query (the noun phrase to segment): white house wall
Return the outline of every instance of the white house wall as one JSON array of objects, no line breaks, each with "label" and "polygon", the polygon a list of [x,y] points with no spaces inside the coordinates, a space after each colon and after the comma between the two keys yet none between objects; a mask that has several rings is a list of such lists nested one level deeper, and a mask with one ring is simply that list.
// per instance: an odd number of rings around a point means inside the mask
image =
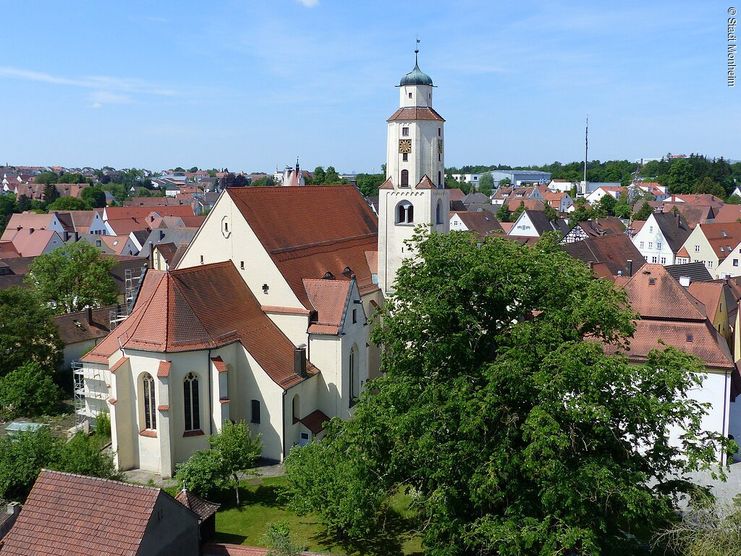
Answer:
[{"label": "white house wall", "polygon": [[631,238],[635,246],[641,253],[647,262],[668,265],[675,264],[675,256],[664,236],[653,215],[651,214],[639,232]]}]

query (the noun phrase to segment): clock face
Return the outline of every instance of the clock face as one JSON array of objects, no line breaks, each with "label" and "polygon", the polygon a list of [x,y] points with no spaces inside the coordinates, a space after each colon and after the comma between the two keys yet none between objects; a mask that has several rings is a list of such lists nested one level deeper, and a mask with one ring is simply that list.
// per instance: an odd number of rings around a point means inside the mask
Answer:
[{"label": "clock face", "polygon": [[411,153],[412,148],[411,139],[400,139],[399,142],[399,153],[403,154],[407,154]]}]

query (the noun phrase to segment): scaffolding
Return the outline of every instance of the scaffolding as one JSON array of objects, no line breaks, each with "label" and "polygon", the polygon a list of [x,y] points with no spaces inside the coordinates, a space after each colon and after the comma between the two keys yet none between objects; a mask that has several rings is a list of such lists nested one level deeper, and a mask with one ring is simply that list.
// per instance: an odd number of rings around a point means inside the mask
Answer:
[{"label": "scaffolding", "polygon": [[[93,425],[97,416],[101,413],[108,412],[105,403],[109,396],[110,385],[106,379],[106,371],[97,368],[85,369],[81,361],[73,361],[71,365],[73,376],[73,385],[74,407],[77,425],[83,425],[86,421],[89,425]],[[99,383],[99,389],[91,388],[90,380]],[[96,400],[96,402],[90,403],[91,400]]]},{"label": "scaffolding", "polygon": [[126,315],[130,314],[132,311],[147,269],[147,265],[145,264],[140,267],[138,274],[135,274],[134,269],[128,268],[124,270],[125,290],[124,298],[125,296]]}]

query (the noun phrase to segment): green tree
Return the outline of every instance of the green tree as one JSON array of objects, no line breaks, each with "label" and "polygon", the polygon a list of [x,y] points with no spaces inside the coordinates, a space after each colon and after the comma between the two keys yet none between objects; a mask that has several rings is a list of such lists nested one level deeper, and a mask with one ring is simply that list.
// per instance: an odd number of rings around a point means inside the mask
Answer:
[{"label": "green tree", "polygon": [[27,196],[25,194],[21,194],[17,200],[17,204],[18,212],[24,212],[30,210],[31,206],[31,199]]},{"label": "green tree", "polygon": [[60,197],[59,193],[56,188],[53,184],[47,184],[44,189],[44,201],[46,204],[50,204],[54,202],[54,201]]},{"label": "green tree", "polygon": [[192,166],[188,171],[189,173],[193,173],[198,172],[199,168],[196,166]]},{"label": "green tree", "polygon": [[47,185],[57,183],[59,176],[55,172],[49,171],[45,171],[35,176],[33,180],[36,183],[43,184]]},{"label": "green tree", "polygon": [[253,181],[252,181],[251,185],[254,186],[271,186],[275,185],[275,181],[273,177],[271,176],[264,176],[262,177],[257,179]]},{"label": "green tree", "polygon": [[323,183],[332,185],[335,184],[343,183],[343,181],[333,166],[329,166],[326,170],[325,177]]},{"label": "green tree", "polygon": [[[721,435],[701,430],[701,418],[708,408],[687,395],[702,382],[702,365],[695,359],[674,349],[652,352],[644,364],[632,364],[621,356],[605,355],[602,344],[623,345],[633,332],[632,315],[625,307],[625,296],[608,281],[593,278],[586,266],[560,251],[557,237],[547,234],[531,247],[494,237],[483,240],[456,232],[415,237],[415,258],[406,259],[397,276],[395,295],[384,305],[373,339],[383,345],[382,374],[362,395],[351,421],[332,421],[322,441],[291,453],[286,464],[292,500],[326,519],[344,519],[339,531],[349,536],[384,527],[376,518],[388,496],[402,488],[413,491],[427,553],[434,555],[471,554],[629,554],[637,552],[648,534],[674,518],[676,495],[693,487],[684,477],[689,470],[716,466],[718,454],[734,445]],[[681,449],[670,444],[668,431],[676,426],[686,431]]]},{"label": "green tree", "polygon": [[52,465],[55,469],[66,472],[110,479],[120,477],[116,470],[111,456],[101,451],[98,439],[91,437],[79,432],[61,446],[58,458]]},{"label": "green tree", "polygon": [[259,459],[262,450],[260,438],[251,436],[248,425],[243,421],[238,423],[226,422],[223,427],[221,432],[209,439],[211,450],[197,452],[186,461],[178,467],[176,476],[178,480],[196,493],[203,496],[228,488],[234,488],[237,506],[240,504],[239,495],[239,474],[247,472],[253,468]]},{"label": "green tree", "polygon": [[12,438],[5,436],[0,438],[0,498],[12,500],[24,501],[31,489],[41,469],[51,467],[53,463],[58,460],[61,446],[59,439],[55,438],[46,426],[34,432],[23,432]]},{"label": "green tree", "polygon": [[102,208],[106,206],[106,198],[104,190],[96,185],[92,187],[84,188],[81,194],[81,198],[92,208]]},{"label": "green tree", "polygon": [[511,222],[512,216],[508,208],[508,204],[505,201],[496,212],[496,218],[501,222]]},{"label": "green tree", "polygon": [[726,195],[726,191],[722,185],[708,176],[706,176],[698,180],[692,188],[692,193],[697,194],[710,194],[723,199]]},{"label": "green tree", "polygon": [[609,194],[605,194],[599,201],[598,205],[596,210],[599,212],[600,217],[609,216],[614,216],[615,212],[615,207],[618,202],[613,196]]},{"label": "green tree", "polygon": [[506,177],[504,178],[498,182],[498,186],[501,187],[507,187],[511,185],[511,181],[510,178]]},{"label": "green tree", "polygon": [[647,201],[644,201],[639,210],[635,212],[632,219],[640,221],[647,220],[649,216],[653,213],[653,208],[649,205]]},{"label": "green tree", "polygon": [[15,194],[9,193],[7,194],[0,194],[0,235],[4,231],[12,214],[17,211],[17,206]]},{"label": "green tree", "polygon": [[60,359],[62,345],[57,333],[57,329],[52,320],[52,313],[31,290],[15,287],[0,291],[0,378],[27,363],[33,362],[46,369],[56,369]]},{"label": "green tree", "polygon": [[558,219],[558,213],[550,204],[546,204],[544,207],[544,213],[548,220],[550,221],[554,221]]},{"label": "green tree", "polygon": [[632,210],[627,195],[622,192],[613,209],[613,215],[622,218],[629,218]]},{"label": "green tree", "polygon": [[490,196],[492,193],[494,185],[494,181],[491,173],[487,172],[481,175],[479,179],[478,187],[478,191],[488,196]]},{"label": "green tree", "polygon": [[317,166],[314,170],[312,177],[312,185],[319,185],[327,183],[326,180],[326,172],[322,166]]},{"label": "green tree", "polygon": [[53,376],[54,369],[44,367],[32,361],[24,364],[0,378],[0,418],[7,420],[22,416],[27,417],[32,417],[45,414],[50,414],[56,409],[61,397],[61,392],[58,386],[54,383]]},{"label": "green tree", "polygon": [[26,279],[41,300],[52,305],[57,313],[77,312],[87,306],[97,307],[115,303],[117,295],[116,285],[109,272],[115,263],[113,258],[105,257],[94,247],[83,240],[65,246],[38,257],[33,261]]},{"label": "green tree", "polygon": [[385,180],[385,174],[369,174],[361,173],[356,176],[356,184],[362,195],[368,197],[377,195],[379,187]]},{"label": "green tree", "polygon": [[594,217],[594,212],[587,202],[583,197],[581,197],[576,199],[574,203],[575,209],[571,214],[570,221],[573,221],[575,223],[586,221]]},{"label": "green tree", "polygon": [[663,185],[668,186],[669,192],[675,194],[686,193],[690,193],[692,186],[696,180],[691,163],[686,159],[677,159],[672,162],[666,175]]},{"label": "green tree", "polygon": [[47,206],[47,210],[52,211],[83,210],[87,210],[91,208],[89,204],[82,199],[68,196],[58,198]]},{"label": "green tree", "polygon": [[226,421],[220,433],[210,438],[210,443],[213,450],[217,452],[221,460],[223,472],[230,478],[230,482],[235,491],[236,503],[240,505],[239,494],[239,474],[247,472],[253,468],[259,459],[262,449],[262,445],[259,437],[252,437],[248,426],[244,421],[237,423]]}]

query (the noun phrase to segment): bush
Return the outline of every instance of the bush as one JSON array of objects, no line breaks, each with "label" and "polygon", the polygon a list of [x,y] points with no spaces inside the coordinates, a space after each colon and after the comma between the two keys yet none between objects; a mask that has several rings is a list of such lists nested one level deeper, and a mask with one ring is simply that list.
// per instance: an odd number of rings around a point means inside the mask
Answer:
[{"label": "bush", "polygon": [[52,464],[55,469],[66,472],[104,478],[117,478],[118,474],[115,468],[111,457],[101,451],[97,440],[79,432],[62,446],[57,461]]},{"label": "bush", "polygon": [[96,435],[103,437],[111,437],[111,426],[110,415],[107,413],[101,413],[96,417],[95,424],[95,431]]},{"label": "bush", "polygon": [[292,539],[289,526],[286,522],[281,521],[268,524],[266,531],[263,537],[263,543],[269,548],[267,556],[299,556],[304,547],[294,543]]},{"label": "bush", "polygon": [[36,362],[28,362],[0,379],[0,417],[7,420],[22,416],[31,417],[39,415],[52,413],[58,405],[61,395],[59,387],[54,383],[51,373]]},{"label": "bush", "polygon": [[206,497],[212,496],[228,487],[228,480],[224,473],[220,456],[215,450],[207,450],[197,452],[177,468],[176,478],[181,485],[199,496]]},{"label": "bush", "polygon": [[53,436],[48,428],[42,428],[37,431],[21,433],[12,438],[8,437],[0,438],[0,498],[24,501],[41,469],[48,466],[59,457],[60,441]]}]

